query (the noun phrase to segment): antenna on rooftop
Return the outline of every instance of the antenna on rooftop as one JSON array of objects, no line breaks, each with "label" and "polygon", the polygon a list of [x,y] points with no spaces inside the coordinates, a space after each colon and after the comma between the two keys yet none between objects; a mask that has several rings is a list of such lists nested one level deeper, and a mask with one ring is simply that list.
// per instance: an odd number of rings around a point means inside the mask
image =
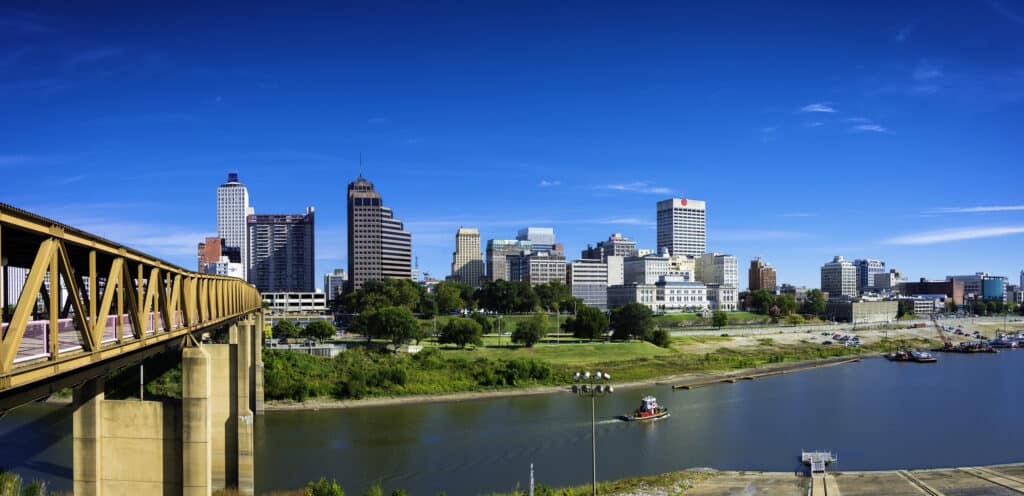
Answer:
[{"label": "antenna on rooftop", "polygon": [[359,158],[359,177],[362,178],[363,176],[363,167],[362,158],[362,154],[360,151]]}]

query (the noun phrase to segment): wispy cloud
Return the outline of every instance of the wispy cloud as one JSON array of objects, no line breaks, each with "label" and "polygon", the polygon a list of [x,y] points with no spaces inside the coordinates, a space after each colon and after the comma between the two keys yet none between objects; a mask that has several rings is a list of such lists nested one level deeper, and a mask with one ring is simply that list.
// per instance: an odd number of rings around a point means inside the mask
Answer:
[{"label": "wispy cloud", "polygon": [[825,125],[824,124],[824,123],[820,121],[813,121],[809,122],[805,122],[802,127],[809,128],[813,128],[821,126]]},{"label": "wispy cloud", "polygon": [[64,185],[69,184],[80,181],[88,176],[84,174],[77,175],[66,177],[61,178],[56,181],[59,184]]},{"label": "wispy cloud", "polygon": [[889,133],[888,129],[882,126],[875,124],[863,124],[855,126],[851,128],[853,131],[862,132]]},{"label": "wispy cloud", "polygon": [[867,123],[871,122],[871,120],[865,117],[858,116],[854,116],[849,118],[843,119],[843,122],[856,123]]},{"label": "wispy cloud", "polygon": [[38,160],[33,157],[22,155],[0,155],[0,167],[26,165],[36,162]]},{"label": "wispy cloud", "polygon": [[895,37],[896,41],[903,42],[910,38],[915,26],[912,24],[903,27],[898,30]]},{"label": "wispy cloud", "polygon": [[1017,24],[1024,25],[1024,16],[1015,12],[1006,6],[1002,1],[996,0],[989,0],[988,3],[991,8],[1008,20]]},{"label": "wispy cloud", "polygon": [[928,213],[980,213],[1001,212],[1024,211],[1024,205],[1005,205],[1003,206],[985,206],[963,207],[953,207],[937,208],[929,210]]},{"label": "wispy cloud", "polygon": [[896,237],[885,240],[885,244],[906,245],[925,245],[959,241],[977,239],[997,237],[1024,233],[1024,226],[1001,226],[999,227],[982,227],[956,228],[943,230],[914,233]]},{"label": "wispy cloud", "polygon": [[[597,224],[620,225],[645,226],[656,226],[655,222],[651,220],[643,219],[632,217],[622,217],[618,218],[597,219],[590,222]],[[585,223],[588,221],[581,221],[581,223]]]},{"label": "wispy cloud", "polygon": [[784,213],[779,215],[780,217],[789,218],[800,218],[815,217],[819,215],[817,213],[809,212],[795,212],[791,213]]},{"label": "wispy cloud", "polygon": [[737,230],[724,230],[712,231],[708,236],[717,241],[764,241],[787,240],[809,237],[809,234],[795,231],[763,229],[739,229]]},{"label": "wispy cloud", "polygon": [[673,193],[673,190],[667,187],[653,185],[653,184],[647,181],[640,181],[636,182],[621,184],[613,184],[598,186],[594,189],[628,192],[655,194],[668,195]]},{"label": "wispy cloud", "polygon": [[800,109],[802,112],[821,113],[835,113],[836,111],[832,105],[828,102],[820,102],[811,104],[805,106]]},{"label": "wispy cloud", "polygon": [[538,184],[539,187],[553,187],[561,185],[561,182],[557,180],[541,180]]}]

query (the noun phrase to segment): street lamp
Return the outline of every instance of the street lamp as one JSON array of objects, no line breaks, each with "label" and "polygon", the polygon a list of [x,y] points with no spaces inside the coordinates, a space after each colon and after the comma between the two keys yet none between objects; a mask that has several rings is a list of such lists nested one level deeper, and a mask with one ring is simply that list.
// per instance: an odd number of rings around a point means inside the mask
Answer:
[{"label": "street lamp", "polygon": [[580,397],[590,397],[591,401],[592,427],[592,495],[597,496],[596,477],[596,426],[595,405],[596,397],[600,395],[611,394],[614,390],[612,386],[607,384],[602,385],[601,383],[610,380],[610,374],[598,371],[593,373],[588,371],[584,372],[578,372],[573,375],[573,379],[572,392]]}]

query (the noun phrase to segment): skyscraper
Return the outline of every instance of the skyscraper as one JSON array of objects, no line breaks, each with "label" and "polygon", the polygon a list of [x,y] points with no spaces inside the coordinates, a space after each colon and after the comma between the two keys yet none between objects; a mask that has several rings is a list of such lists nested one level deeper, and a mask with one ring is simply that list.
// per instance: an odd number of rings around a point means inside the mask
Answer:
[{"label": "skyscraper", "polygon": [[522,254],[528,254],[531,250],[532,246],[529,241],[509,240],[492,239],[487,242],[486,257],[486,281],[492,281],[503,280],[512,281],[512,268],[523,260]]},{"label": "skyscraper", "polygon": [[481,284],[484,274],[484,264],[481,250],[479,229],[473,228],[458,228],[456,235],[456,249],[453,253],[451,276],[454,280],[473,287],[477,287]]},{"label": "skyscraper", "polygon": [[227,182],[217,188],[217,237],[224,240],[224,246],[240,249],[241,263],[245,272],[245,277],[248,278],[247,243],[247,218],[254,213],[252,208],[249,204],[249,196],[246,186],[238,181],[238,173],[232,172],[228,174]]},{"label": "skyscraper", "polygon": [[528,227],[519,230],[516,239],[519,241],[530,241],[533,250],[538,252],[555,250],[555,236],[553,228],[547,227]]},{"label": "skyscraper", "polygon": [[832,262],[824,264],[821,269],[821,291],[828,293],[829,299],[838,299],[844,297],[853,297],[857,296],[857,283],[856,279],[857,273],[856,267],[841,256],[835,256]]},{"label": "skyscraper", "polygon": [[706,205],[704,201],[672,198],[657,202],[657,249],[660,253],[661,248],[668,248],[671,255],[686,255],[699,256],[705,253],[706,247]]},{"label": "skyscraper", "polygon": [[248,219],[248,281],[253,284],[262,292],[311,292],[315,290],[314,215],[314,207],[307,207],[305,214],[274,214],[252,215]]},{"label": "skyscraper", "polygon": [[874,274],[886,273],[885,262],[871,259],[858,259],[853,262],[857,272],[857,291],[860,293],[874,289]]},{"label": "skyscraper", "polygon": [[366,281],[388,278],[401,278],[408,279],[413,277],[412,268],[411,233],[405,230],[402,221],[395,218],[391,208],[383,206],[381,195],[374,190],[374,185],[360,174],[357,179],[348,185],[347,211],[348,215],[347,238],[348,242],[349,284],[353,289],[360,290]]},{"label": "skyscraper", "polygon": [[775,293],[777,281],[776,280],[776,272],[774,268],[766,263],[759,257],[750,261],[750,266],[748,272],[748,291],[754,291],[764,289]]}]

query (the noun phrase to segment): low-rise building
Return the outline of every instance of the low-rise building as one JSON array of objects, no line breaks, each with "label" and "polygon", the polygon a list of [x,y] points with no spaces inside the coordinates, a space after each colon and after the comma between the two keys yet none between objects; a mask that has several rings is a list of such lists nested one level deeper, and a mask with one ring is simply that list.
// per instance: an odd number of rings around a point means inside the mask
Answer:
[{"label": "low-rise building", "polygon": [[898,303],[895,299],[879,300],[853,299],[832,299],[827,302],[826,312],[833,320],[855,324],[892,322],[897,319],[898,311]]},{"label": "low-rise building", "polygon": [[876,273],[872,275],[873,279],[871,283],[873,287],[876,291],[884,293],[897,291],[899,288],[899,284],[906,281],[905,276],[896,269],[890,269],[889,271]]},{"label": "low-rise building", "polygon": [[203,269],[204,273],[214,275],[219,275],[240,278],[244,278],[244,267],[241,263],[235,262],[231,262],[227,256],[222,256],[215,262],[205,262]]},{"label": "low-rise building", "polygon": [[739,295],[738,288],[734,286],[721,285],[715,284],[707,284],[707,300],[708,308],[712,310],[733,311],[738,310],[739,300]]},{"label": "low-rise building", "polygon": [[964,304],[965,293],[964,284],[961,280],[948,279],[941,281],[930,281],[922,278],[917,282],[903,282],[898,284],[898,291],[901,295],[906,296],[937,294],[943,294],[951,298],[954,304],[959,305]]},{"label": "low-rise building", "polygon": [[665,256],[647,255],[648,256],[627,257],[624,261],[624,280],[623,284],[655,284],[661,276],[667,275],[670,271],[669,264],[669,257]]},{"label": "low-rise building", "polygon": [[287,320],[297,325],[305,325],[318,320],[333,322],[333,315],[328,311],[327,294],[319,292],[269,292],[261,294],[263,301],[267,306],[268,314],[268,319],[273,325],[282,320]]},{"label": "low-rise building", "polygon": [[708,308],[708,303],[707,299],[708,293],[704,283],[692,281],[687,277],[682,275],[663,275],[655,285],[656,291],[656,308],[665,311],[672,311],[689,310],[696,311]]},{"label": "low-rise building", "polygon": [[905,296],[900,297],[899,301],[908,301],[911,303],[912,313],[918,316],[928,316],[936,313],[940,313],[944,311],[946,307],[946,302],[947,296],[943,294],[927,295]]},{"label": "low-rise building", "polygon": [[645,305],[653,311],[658,310],[657,291],[657,287],[653,284],[626,284],[608,287],[608,307],[613,308],[625,305],[629,303],[639,303]]}]

